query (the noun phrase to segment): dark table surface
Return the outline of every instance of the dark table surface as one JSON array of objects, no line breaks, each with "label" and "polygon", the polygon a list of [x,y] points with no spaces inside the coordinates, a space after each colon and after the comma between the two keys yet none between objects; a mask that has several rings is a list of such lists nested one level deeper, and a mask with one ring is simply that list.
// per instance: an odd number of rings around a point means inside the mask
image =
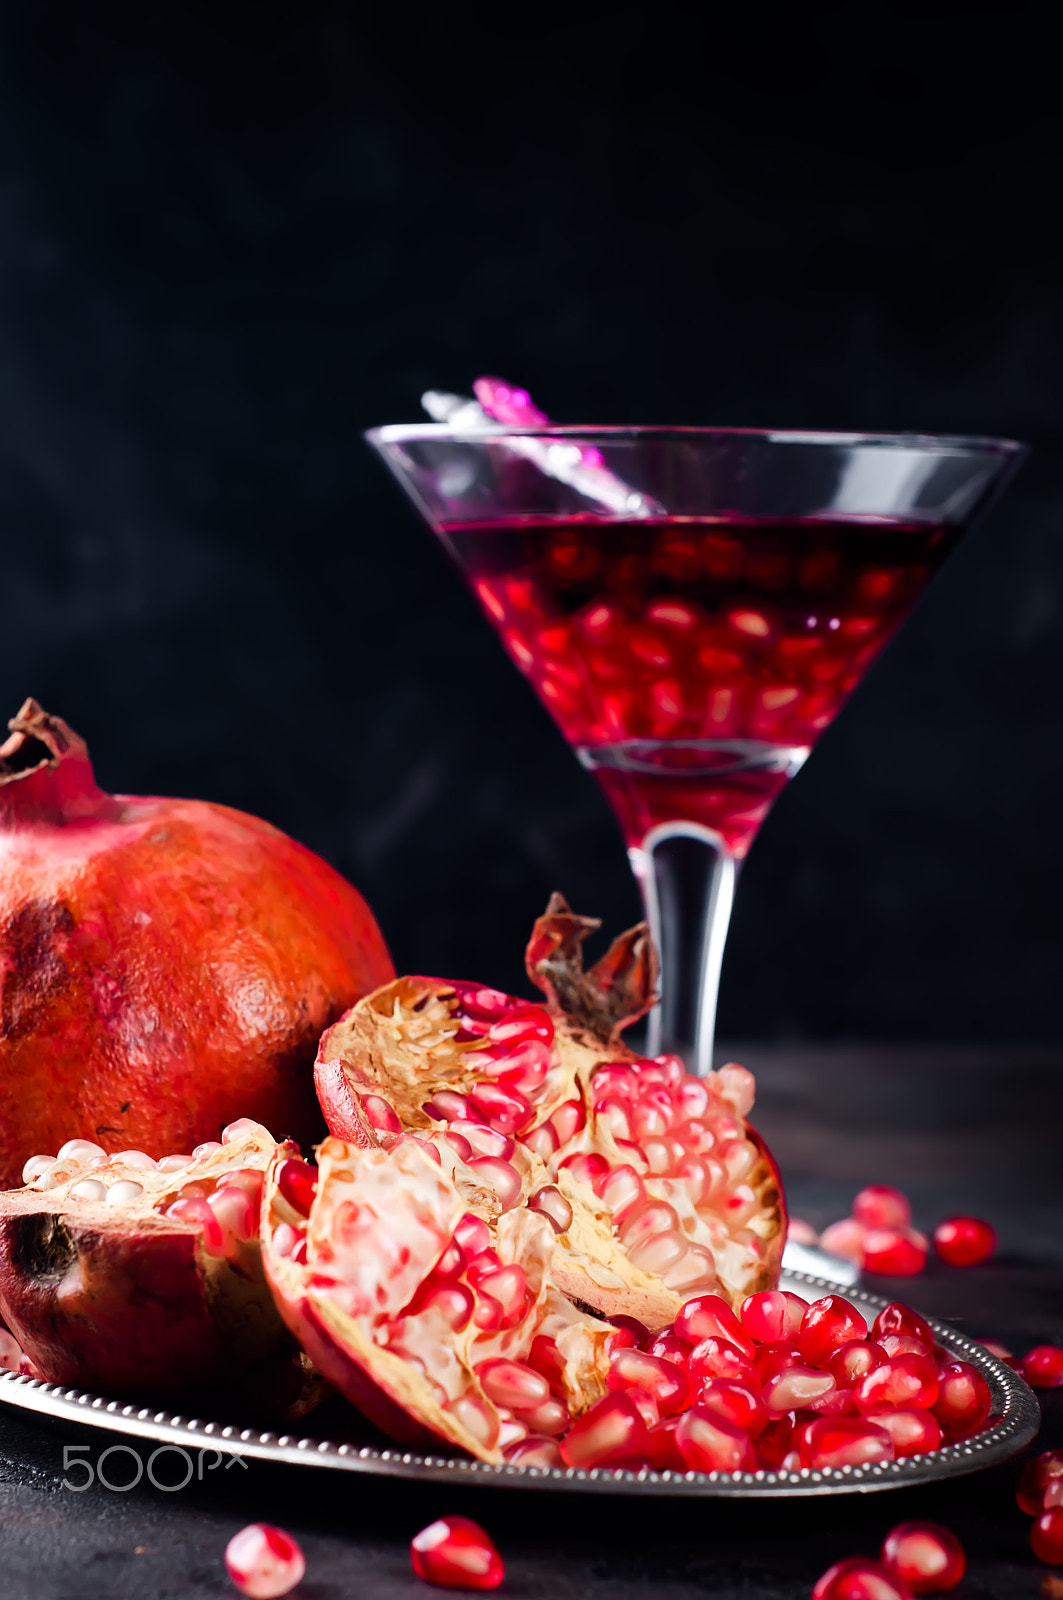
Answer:
[{"label": "dark table surface", "polygon": [[[874,1552],[893,1523],[914,1518],[939,1520],[957,1532],[969,1554],[969,1573],[956,1596],[1008,1600],[1038,1596],[1045,1573],[1027,1548],[1029,1521],[1015,1508],[1013,1464],[944,1486],[824,1500],[749,1503],[589,1497],[419,1486],[253,1463],[205,1468],[202,1481],[171,1495],[142,1483],[127,1494],[94,1486],[81,1494],[63,1486],[65,1438],[0,1405],[0,1595],[6,1600],[124,1600],[125,1596],[200,1597],[233,1595],[221,1561],[226,1539],[248,1520],[275,1521],[300,1538],[308,1561],[301,1600],[425,1598],[409,1567],[408,1540],[423,1525],[448,1511],[469,1514],[486,1525],[505,1555],[510,1600],[696,1600],[805,1600],[817,1575],[842,1555]],[[845,1213],[854,1191],[866,1182],[896,1182],[912,1196],[917,1222],[929,1227],[942,1216],[967,1209],[991,1219],[1000,1231],[1000,1252],[992,1265],[962,1272],[933,1266],[919,1280],[866,1280],[871,1291],[898,1296],[974,1335],[995,1336],[1020,1352],[1036,1341],[1063,1339],[1063,1050],[834,1046],[735,1050],[759,1075],[758,1123],[780,1160],[794,1212],[819,1225]],[[1062,1391],[1041,1391],[1045,1425],[1034,1450],[1063,1445]],[[94,1460],[109,1441],[95,1437],[87,1455]]]}]

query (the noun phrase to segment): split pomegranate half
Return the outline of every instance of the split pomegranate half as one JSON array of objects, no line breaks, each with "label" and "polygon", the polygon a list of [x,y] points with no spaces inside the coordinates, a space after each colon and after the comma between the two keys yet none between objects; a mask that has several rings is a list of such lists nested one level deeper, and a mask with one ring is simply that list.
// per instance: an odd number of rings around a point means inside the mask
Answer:
[{"label": "split pomegranate half", "polygon": [[263,1400],[263,1410],[301,1407],[302,1371],[263,1274],[257,1225],[265,1170],[275,1151],[285,1158],[299,1154],[294,1144],[279,1145],[262,1125],[243,1118],[191,1154],[156,1159],[135,1149],[109,1156],[90,1140],[71,1140],[55,1157],[42,1154],[26,1161],[25,1188],[0,1193],[0,1314],[43,1379],[121,1398],[179,1399],[225,1387],[230,1402]]},{"label": "split pomegranate half", "polygon": [[556,1233],[547,1218],[526,1207],[501,1208],[492,1176],[455,1150],[445,1133],[428,1131],[423,1135],[385,1134],[383,1142],[324,1140],[316,1170],[278,1149],[267,1173],[262,1229],[264,1267],[284,1318],[317,1369],[369,1418],[398,1441],[423,1445],[442,1440],[488,1462],[527,1458],[530,1439],[547,1462],[556,1458],[555,1435],[604,1394],[612,1327],[576,1308],[560,1291],[552,1274],[558,1251]]},{"label": "split pomegranate half", "polygon": [[656,957],[644,923],[623,934],[589,972],[583,973],[581,944],[599,923],[573,914],[561,896],[554,894],[529,943],[526,968],[547,999],[538,1005],[472,984],[416,976],[397,979],[362,1000],[322,1037],[315,1073],[319,1097],[332,1134],[353,1145],[369,1145],[405,1132],[434,1137],[476,1174],[480,1193],[467,1199],[469,1211],[491,1225],[517,1208],[540,1215],[556,1237],[551,1280],[572,1299],[606,1317],[630,1315],[654,1331],[671,1323],[685,1300],[716,1292],[732,1306],[778,1282],[787,1223],[776,1163],[747,1119],[755,1091],[751,1073],[732,1064],[702,1079],[688,1074],[677,1057],[642,1058],[621,1043],[621,1030],[646,1012],[655,1000]]}]

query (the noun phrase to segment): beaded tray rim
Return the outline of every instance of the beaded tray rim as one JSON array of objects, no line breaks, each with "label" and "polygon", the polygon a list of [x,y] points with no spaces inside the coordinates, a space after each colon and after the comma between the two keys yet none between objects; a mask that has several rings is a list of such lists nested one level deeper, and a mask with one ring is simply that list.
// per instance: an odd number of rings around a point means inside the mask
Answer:
[{"label": "beaded tray rim", "polygon": [[[249,1428],[120,1401],[7,1372],[0,1374],[0,1401],[50,1423],[92,1428],[168,1445],[208,1449],[244,1458],[419,1481],[572,1492],[720,1498],[817,1496],[832,1493],[866,1493],[943,1480],[976,1472],[1010,1459],[1032,1441],[1040,1427],[1040,1407],[1026,1381],[984,1347],[933,1318],[926,1318],[942,1347],[980,1369],[992,1389],[994,1422],[978,1435],[929,1453],[885,1464],[837,1468],[733,1474],[643,1470],[551,1468],[489,1463],[384,1445],[340,1442],[314,1436]],[[839,1283],[790,1268],[783,1273],[782,1286],[819,1295],[839,1292]],[[877,1313],[889,1302],[853,1286],[842,1291],[858,1307]]]}]

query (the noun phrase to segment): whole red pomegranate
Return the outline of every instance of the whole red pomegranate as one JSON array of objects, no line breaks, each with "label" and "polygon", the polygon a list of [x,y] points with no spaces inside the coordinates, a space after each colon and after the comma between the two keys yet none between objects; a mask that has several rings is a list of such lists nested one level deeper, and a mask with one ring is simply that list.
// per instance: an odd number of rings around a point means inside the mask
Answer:
[{"label": "whole red pomegranate", "polygon": [[321,1131],[310,1072],[319,1033],[360,997],[394,975],[383,937],[361,895],[325,862],[264,821],[223,806],[197,801],[108,795],[97,788],[84,742],[60,720],[27,699],[0,750],[0,1185],[15,1184],[29,1155],[58,1148],[74,1133],[88,1133],[108,1152],[132,1146],[187,1151],[239,1116],[250,1115],[305,1143]]}]

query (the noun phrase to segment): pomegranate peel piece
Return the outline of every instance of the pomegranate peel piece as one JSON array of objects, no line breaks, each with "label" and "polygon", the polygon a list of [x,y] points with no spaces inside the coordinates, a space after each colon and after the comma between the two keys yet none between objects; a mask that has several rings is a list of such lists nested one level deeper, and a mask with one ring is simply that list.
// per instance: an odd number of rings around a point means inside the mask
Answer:
[{"label": "pomegranate peel piece", "polygon": [[[319,1148],[318,1181],[306,1229],[306,1260],[281,1248],[288,1207],[280,1190],[281,1160],[267,1174],[262,1223],[265,1268],[282,1315],[316,1366],[360,1410],[396,1440],[422,1444],[439,1439],[495,1464],[524,1437],[557,1431],[605,1393],[610,1327],[574,1308],[549,1278],[557,1239],[547,1219],[524,1207],[497,1214],[492,1224],[470,1213],[462,1184],[466,1166],[439,1133],[425,1139],[407,1136],[367,1149],[329,1137]],[[542,1373],[544,1352],[551,1370]]]},{"label": "pomegranate peel piece", "polygon": [[[445,1130],[459,1157],[481,1147],[485,1136],[506,1141],[505,1153],[481,1152],[506,1163],[511,1172],[500,1207],[529,1207],[547,1216],[559,1239],[551,1276],[561,1291],[606,1317],[629,1315],[654,1331],[672,1323],[686,1301],[718,1293],[729,1308],[778,1282],[786,1223],[778,1170],[746,1116],[754,1094],[751,1074],[731,1063],[702,1080],[686,1074],[677,1057],[646,1060],[624,1047],[619,1030],[653,1004],[656,961],[644,926],[623,935],[589,973],[582,972],[580,944],[597,923],[574,915],[556,895],[528,945],[528,969],[548,998],[537,1006],[492,991],[488,1007],[476,985],[422,977],[401,978],[366,997],[322,1037],[315,1077],[331,1133],[352,1143],[387,1143],[386,1113],[392,1111],[402,1129],[420,1136]],[[487,1197],[469,1208],[493,1221],[501,1208]]]},{"label": "pomegranate peel piece", "polygon": [[[273,1362],[280,1387],[299,1375],[292,1366],[293,1344],[275,1307],[264,1276],[257,1227],[257,1199],[248,1225],[249,1190],[261,1189],[267,1165],[299,1158],[294,1144],[278,1145],[265,1128],[247,1120],[233,1136],[173,1171],[143,1155],[132,1167],[117,1157],[99,1161],[83,1150],[45,1169],[28,1188],[0,1193],[0,1314],[45,1380],[121,1397],[172,1399],[242,1382],[240,1375]],[[95,1164],[81,1167],[71,1163],[79,1154]],[[231,1195],[215,1212],[210,1201]],[[298,1382],[287,1385],[293,1405]]]}]

